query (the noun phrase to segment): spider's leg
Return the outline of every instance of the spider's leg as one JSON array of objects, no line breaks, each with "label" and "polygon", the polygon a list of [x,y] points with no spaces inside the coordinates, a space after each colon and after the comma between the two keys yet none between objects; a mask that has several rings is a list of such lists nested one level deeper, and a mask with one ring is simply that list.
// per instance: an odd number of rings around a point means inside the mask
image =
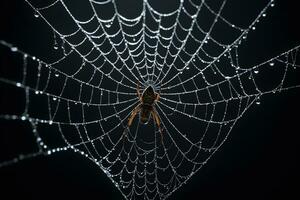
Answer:
[{"label": "spider's leg", "polygon": [[133,110],[131,113],[129,119],[128,117],[128,122],[126,127],[123,133],[123,138],[127,133],[127,131],[126,131],[131,125],[134,119],[138,112],[140,112],[141,106],[141,104],[138,104]]},{"label": "spider's leg", "polygon": [[139,105],[137,105],[131,113],[130,117],[128,118],[128,122],[127,126],[130,127],[133,121],[133,120],[137,114],[139,111],[140,113],[141,105],[140,103]]},{"label": "spider's leg", "polygon": [[156,99],[155,100],[156,102],[159,101],[160,97],[160,94],[158,93],[156,93]]},{"label": "spider's leg", "polygon": [[161,92],[161,85],[160,83],[160,87],[158,92],[156,93],[155,102],[159,101]]},{"label": "spider's leg", "polygon": [[161,137],[161,143],[163,143],[163,135],[161,126],[161,122],[158,114],[156,110],[153,109],[151,112],[152,116],[154,121],[157,125],[158,126]]}]

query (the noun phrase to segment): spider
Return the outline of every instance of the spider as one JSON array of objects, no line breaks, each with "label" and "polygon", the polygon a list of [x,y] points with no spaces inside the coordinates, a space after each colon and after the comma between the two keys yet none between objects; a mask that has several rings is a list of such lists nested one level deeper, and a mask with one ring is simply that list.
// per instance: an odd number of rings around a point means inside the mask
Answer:
[{"label": "spider", "polygon": [[125,130],[129,128],[131,126],[134,119],[137,114],[139,113],[139,122],[142,124],[146,124],[148,123],[150,118],[150,113],[151,115],[153,120],[157,125],[158,126],[161,137],[161,142],[163,141],[163,137],[160,118],[155,108],[155,103],[159,100],[160,96],[160,94],[155,92],[154,88],[150,85],[144,89],[143,93],[142,94],[140,93],[139,84],[137,84],[137,94],[140,102],[132,111],[128,120],[127,126]]}]

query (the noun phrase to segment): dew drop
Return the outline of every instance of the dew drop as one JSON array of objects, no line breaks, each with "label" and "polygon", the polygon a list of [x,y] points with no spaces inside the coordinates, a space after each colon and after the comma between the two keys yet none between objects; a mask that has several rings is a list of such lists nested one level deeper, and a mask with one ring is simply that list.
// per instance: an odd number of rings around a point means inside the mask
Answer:
[{"label": "dew drop", "polygon": [[254,70],[254,73],[257,74],[259,73],[259,70]]},{"label": "dew drop", "polygon": [[257,104],[255,105],[260,105],[261,104],[260,99],[260,97],[257,97],[257,99],[255,103]]},{"label": "dew drop", "polygon": [[39,13],[37,11],[34,13],[34,17],[37,18],[39,17]]},{"label": "dew drop", "polygon": [[54,43],[53,49],[54,48],[56,50],[59,48],[57,43]]},{"label": "dew drop", "polygon": [[59,77],[59,74],[57,73],[56,72],[55,77]]},{"label": "dew drop", "polygon": [[11,51],[14,52],[18,51],[18,48],[16,47],[11,47]]},{"label": "dew drop", "polygon": [[270,66],[274,66],[275,63],[274,62],[270,62],[269,64]]},{"label": "dew drop", "polygon": [[53,97],[53,101],[56,101],[58,99],[55,97]]},{"label": "dew drop", "polygon": [[263,13],[262,16],[265,17],[266,17],[266,13]]},{"label": "dew drop", "polygon": [[21,83],[17,82],[19,83],[16,83],[17,88],[18,87],[21,87]]},{"label": "dew drop", "polygon": [[51,119],[49,122],[49,125],[52,125],[53,123],[53,121]]}]

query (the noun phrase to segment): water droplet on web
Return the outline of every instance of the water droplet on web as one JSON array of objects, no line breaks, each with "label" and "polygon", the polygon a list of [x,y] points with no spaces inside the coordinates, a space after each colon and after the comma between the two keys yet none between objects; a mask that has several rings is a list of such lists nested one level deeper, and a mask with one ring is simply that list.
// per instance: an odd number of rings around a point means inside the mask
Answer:
[{"label": "water droplet on web", "polygon": [[260,97],[257,97],[256,102],[255,101],[256,105],[260,105],[261,104],[260,99]]},{"label": "water droplet on web", "polygon": [[110,28],[111,27],[111,23],[107,23],[106,22],[105,27]]},{"label": "water droplet on web", "polygon": [[253,25],[252,30],[255,30],[257,28],[254,26]]},{"label": "water droplet on web", "polygon": [[37,11],[34,13],[34,17],[37,18],[39,17],[39,13]]},{"label": "water droplet on web", "polygon": [[133,38],[134,43],[136,40],[136,38]]},{"label": "water droplet on web", "polygon": [[16,47],[11,47],[11,51],[14,52],[18,51],[18,48]]},{"label": "water droplet on web", "polygon": [[17,87],[21,87],[23,85],[21,83],[17,82],[16,85]]},{"label": "water droplet on web", "polygon": [[254,70],[254,73],[257,74],[259,73],[259,70]]},{"label": "water droplet on web", "polygon": [[49,125],[52,125],[53,123],[53,121],[51,119],[49,122]]},{"label": "water droplet on web", "polygon": [[24,116],[21,116],[21,120],[23,121],[27,119],[26,115],[22,115]]},{"label": "water droplet on web", "polygon": [[274,66],[276,64],[274,62],[270,62],[269,64],[270,66]]},{"label": "water droplet on web", "polygon": [[276,5],[273,3],[272,2],[271,7],[274,7]]},{"label": "water droplet on web", "polygon": [[195,14],[191,16],[193,19],[194,19],[198,16]]},{"label": "water droplet on web", "polygon": [[56,50],[59,48],[57,43],[54,43],[53,48]]},{"label": "water droplet on web", "polygon": [[55,77],[59,77],[59,74],[57,73],[55,73]]},{"label": "water droplet on web", "polygon": [[266,17],[266,13],[263,13],[262,16],[265,17]]},{"label": "water droplet on web", "polygon": [[58,99],[55,97],[53,97],[53,101],[56,101]]},{"label": "water droplet on web", "polygon": [[39,91],[35,91],[35,94],[39,94]]}]

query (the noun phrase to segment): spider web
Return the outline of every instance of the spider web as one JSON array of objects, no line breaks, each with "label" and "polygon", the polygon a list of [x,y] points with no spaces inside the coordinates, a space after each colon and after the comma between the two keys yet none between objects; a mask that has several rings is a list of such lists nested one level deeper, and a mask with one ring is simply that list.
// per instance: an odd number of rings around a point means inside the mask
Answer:
[{"label": "spider web", "polygon": [[[53,48],[57,51],[62,50],[53,61],[45,61],[27,53],[4,41],[0,42],[3,48],[22,68],[17,75],[5,74],[1,75],[0,82],[8,87],[13,87],[16,93],[22,95],[24,105],[19,112],[5,111],[0,116],[2,120],[21,122],[30,127],[37,147],[33,153],[24,154],[18,151],[13,158],[5,158],[0,163],[0,167],[8,166],[29,158],[70,150],[78,153],[90,160],[99,167],[119,190],[126,199],[165,199],[184,184],[204,165],[226,140],[234,125],[253,104],[259,105],[262,96],[300,87],[295,75],[299,70],[299,45],[258,65],[242,66],[239,60],[239,49],[249,34],[255,30],[257,23],[265,17],[270,8],[274,6],[273,0],[269,1],[247,25],[243,27],[229,21],[222,13],[226,6],[226,0],[216,2],[188,0],[177,2],[173,11],[164,12],[154,9],[151,3],[145,0],[140,2],[140,12],[134,18],[121,14],[119,2],[111,0],[102,1],[88,0],[74,3],[69,1],[59,0],[40,3],[24,0],[32,9],[36,18],[46,23],[53,33]],[[136,90],[139,83],[142,90],[151,84],[162,96],[155,106],[161,120],[163,131],[163,139],[161,143],[159,128],[151,120],[148,126],[140,125],[137,118],[131,127],[127,127],[127,121],[131,112],[139,102]],[[264,75],[271,73],[272,77],[266,83]],[[219,30],[226,32],[229,36],[224,38]],[[52,137],[59,138],[61,142],[52,142]],[[64,20],[60,21],[54,20],[58,16]],[[123,136],[125,129],[128,135]],[[183,121],[186,126],[180,126]]]}]

